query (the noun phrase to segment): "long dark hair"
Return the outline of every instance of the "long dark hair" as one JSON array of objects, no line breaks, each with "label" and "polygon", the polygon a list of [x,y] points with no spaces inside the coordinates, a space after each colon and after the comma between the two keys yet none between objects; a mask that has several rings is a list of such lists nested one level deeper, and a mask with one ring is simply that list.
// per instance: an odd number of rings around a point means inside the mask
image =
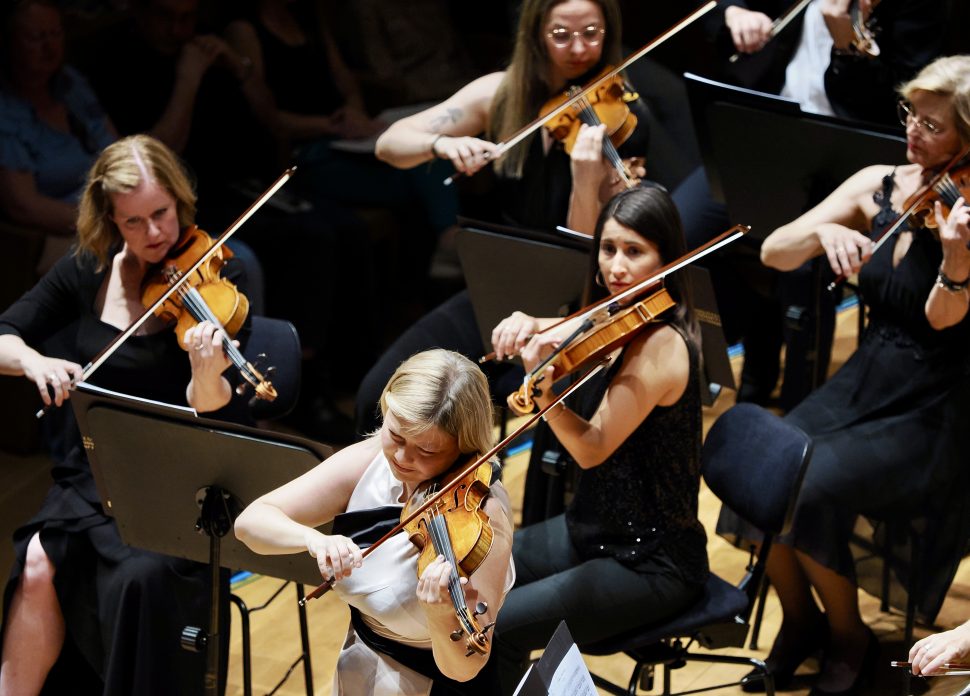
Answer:
[{"label": "long dark hair", "polygon": [[[504,78],[492,100],[488,136],[495,142],[501,141],[538,116],[540,109],[552,95],[553,87],[549,71],[549,57],[545,41],[544,26],[549,10],[567,0],[525,0],[521,8],[513,53]],[[604,17],[605,34],[599,63],[594,67],[593,72],[598,72],[609,64],[617,64],[621,58],[621,39],[622,31],[620,10],[617,0],[591,0],[600,7]],[[532,136],[526,141],[511,150],[495,164],[504,175],[514,178],[521,178],[523,166]]]},{"label": "long dark hair", "polygon": [[[606,296],[607,292],[594,282],[599,270],[598,258],[603,228],[606,222],[611,219],[635,232],[644,239],[656,245],[664,266],[687,253],[685,237],[679,213],[666,189],[661,185],[651,182],[644,182],[640,185],[617,194],[604,205],[596,222],[589,272],[590,301],[594,301]],[[664,285],[676,303],[669,320],[671,324],[679,326],[696,347],[700,347],[699,330],[694,314],[689,279],[685,271],[681,270],[666,277]]]}]

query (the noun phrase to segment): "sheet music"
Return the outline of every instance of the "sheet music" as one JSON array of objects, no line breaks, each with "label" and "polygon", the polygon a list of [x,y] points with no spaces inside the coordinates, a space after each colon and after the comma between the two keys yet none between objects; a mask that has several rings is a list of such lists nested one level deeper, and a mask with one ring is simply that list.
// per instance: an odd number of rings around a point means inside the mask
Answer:
[{"label": "sheet music", "polygon": [[130,401],[172,409],[175,409],[194,416],[198,418],[198,413],[194,408],[186,406],[170,404],[114,391],[103,388],[87,382],[79,382],[77,388],[90,393],[115,398],[124,401]]},{"label": "sheet music", "polygon": [[597,696],[597,691],[579,650],[574,643],[560,663],[552,677],[549,687],[549,696]]}]

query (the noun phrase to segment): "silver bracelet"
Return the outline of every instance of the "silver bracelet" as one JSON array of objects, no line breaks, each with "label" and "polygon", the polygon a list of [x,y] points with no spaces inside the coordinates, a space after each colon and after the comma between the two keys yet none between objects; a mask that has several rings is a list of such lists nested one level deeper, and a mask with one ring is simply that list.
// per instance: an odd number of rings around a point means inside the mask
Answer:
[{"label": "silver bracelet", "polygon": [[[549,415],[549,411],[541,415],[542,420],[548,423],[555,419],[557,415],[553,415],[550,419]],[[558,409],[558,415],[561,415],[568,409],[564,402],[560,401],[556,403],[563,408]]]}]

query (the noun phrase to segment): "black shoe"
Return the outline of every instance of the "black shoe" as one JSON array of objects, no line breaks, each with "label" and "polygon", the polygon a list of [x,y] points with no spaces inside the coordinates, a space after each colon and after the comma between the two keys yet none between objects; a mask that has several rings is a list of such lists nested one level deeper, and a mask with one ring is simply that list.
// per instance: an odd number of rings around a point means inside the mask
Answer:
[{"label": "black shoe", "polygon": [[868,641],[864,655],[858,672],[853,681],[847,688],[837,691],[830,691],[819,686],[814,686],[809,693],[809,696],[857,696],[872,677],[879,654],[879,643],[874,633],[867,626]]},{"label": "black shoe", "polygon": [[[824,648],[828,635],[827,623],[820,619],[815,629],[798,648],[798,652],[780,659],[772,660],[770,655],[765,661],[768,672],[773,676],[775,690],[785,690],[791,686],[796,669],[807,659]],[[759,670],[753,670],[743,677],[741,685],[742,691],[749,693],[762,693],[766,691],[765,682]]]}]

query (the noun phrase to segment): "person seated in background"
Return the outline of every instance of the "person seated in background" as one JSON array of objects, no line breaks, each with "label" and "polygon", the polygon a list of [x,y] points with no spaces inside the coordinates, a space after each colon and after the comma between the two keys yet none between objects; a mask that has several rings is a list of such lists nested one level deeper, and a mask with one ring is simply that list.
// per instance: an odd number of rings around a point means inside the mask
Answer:
[{"label": "person seated in background", "polygon": [[[363,515],[372,529],[379,520],[388,522],[386,531],[402,517],[402,507],[415,495],[431,495],[425,483],[461,468],[491,449],[493,416],[487,382],[481,370],[467,358],[446,350],[431,350],[411,356],[393,374],[379,398],[383,424],[365,440],[340,451],[299,478],[254,500],[235,520],[235,535],[255,552],[265,554],[308,553],[315,559],[324,580],[336,579],[333,590],[351,606],[352,622],[337,663],[333,693],[415,696],[431,693],[466,694],[465,684],[483,668],[490,657],[490,640],[485,643],[483,652],[470,651],[464,640],[452,640],[451,633],[462,630],[455,612],[455,592],[472,606],[479,601],[487,602],[487,611],[477,619],[483,626],[496,619],[515,575],[511,557],[512,518],[508,497],[500,481],[493,481],[481,506],[488,519],[492,542],[478,567],[449,591],[449,580],[457,570],[440,554],[419,571],[419,548],[402,529],[362,560],[360,529],[352,528],[354,515]],[[326,535],[315,528],[334,519],[333,533]],[[495,463],[486,460],[479,466],[492,467]]]},{"label": "person seated in background", "polygon": [[[941,54],[945,22],[943,1],[897,0],[878,3],[859,1],[858,8],[875,30],[880,52],[875,58],[853,49],[849,0],[813,0],[797,18],[774,38],[769,39],[770,23],[792,6],[788,0],[719,0],[707,23],[718,47],[717,62],[706,71],[716,78],[763,92],[778,94],[798,102],[803,111],[894,125],[895,87]],[[811,306],[809,278],[797,276],[781,279],[758,264],[756,248],[746,255],[750,242],[729,249],[708,261],[728,339],[741,339],[746,351],[738,400],[767,404],[780,375],[779,352],[787,334],[783,321],[786,305]],[[707,241],[731,225],[724,203],[713,200],[704,169],[700,166],[672,191],[683,219],[690,248]],[[807,395],[812,383],[806,376],[804,349],[800,353],[789,334],[789,351],[781,402],[783,408],[791,408]],[[835,303],[826,296],[822,334],[823,347],[815,359],[827,366]],[[735,52],[741,56],[735,63],[727,60]]]},{"label": "person seated in background", "polygon": [[[544,415],[552,432],[581,471],[574,495],[565,513],[517,530],[512,549],[518,576],[496,625],[495,647],[503,693],[511,694],[533,650],[543,648],[562,619],[578,645],[596,642],[653,621],[660,622],[681,612],[698,597],[709,575],[705,532],[697,517],[702,426],[699,328],[694,318],[689,289],[683,274],[672,274],[663,283],[676,305],[643,328],[630,342],[610,354],[611,362],[578,392],[572,408],[562,402]],[[596,224],[590,271],[601,296],[625,291],[686,253],[680,219],[667,192],[659,186],[644,185],[618,194],[605,205]],[[527,371],[534,370],[576,327],[576,319],[539,334],[556,319],[536,318],[517,312],[501,322],[492,336],[498,357],[520,354]],[[551,401],[553,367],[548,367],[534,402],[541,408]]]},{"label": "person seated in background", "polygon": [[[762,261],[780,271],[792,271],[813,257],[822,257],[840,279],[858,273],[860,290],[868,308],[868,323],[858,349],[830,379],[787,414],[786,419],[813,438],[813,455],[797,500],[791,532],[772,547],[767,569],[785,616],[766,663],[782,689],[805,658],[824,648],[823,666],[811,695],[858,694],[878,654],[878,641],[859,614],[856,565],[849,546],[858,515],[880,522],[898,522],[920,517],[923,566],[935,570],[924,575],[918,589],[906,581],[921,614],[933,620],[965,549],[970,526],[965,497],[969,482],[965,454],[970,446],[970,366],[965,348],[970,337],[970,249],[970,208],[961,196],[945,211],[939,201],[928,207],[929,221],[914,215],[875,252],[873,240],[896,220],[906,201],[970,146],[970,55],[939,58],[900,88],[899,114],[907,129],[907,166],[873,165],[855,173],[822,202],[792,222],[774,231],[762,244]],[[747,533],[723,509],[718,531]],[[895,567],[909,561],[892,554],[886,561]],[[825,613],[818,609],[813,592],[820,598]]]},{"label": "person seated in background", "polygon": [[[92,81],[121,132],[151,132],[183,156],[196,175],[200,194],[208,203],[200,214],[200,225],[216,231],[228,227],[281,172],[273,136],[278,130],[278,115],[273,97],[248,58],[238,53],[219,35],[202,32],[198,25],[199,0],[135,0],[120,25],[106,27],[124,61],[117,61],[102,52],[93,59]],[[352,355],[369,355],[368,331],[340,333],[340,343],[333,339],[340,305],[336,301],[336,288],[346,282],[357,282],[366,305],[374,274],[360,220],[350,210],[330,200],[293,197],[293,181],[281,190],[233,237],[230,247],[242,242],[252,248],[266,276],[266,313],[295,323],[304,349],[303,380],[300,401],[289,419],[302,432],[327,442],[344,444],[354,439],[350,419],[334,405],[333,366],[345,350]],[[350,281],[347,257],[357,261]],[[354,374],[353,362],[342,364],[348,373]],[[336,356],[327,350],[339,346]],[[298,170],[294,180],[305,173]]]},{"label": "person seated in background", "polygon": [[21,0],[5,4],[2,19],[3,44],[0,50],[0,209],[7,221],[41,230],[45,235],[44,251],[37,268],[38,273],[43,274],[63,255],[74,240],[77,203],[84,186],[84,178],[100,151],[116,139],[115,130],[87,81],[78,71],[65,63],[65,41],[60,10],[52,0]]},{"label": "person seated in background", "polygon": [[252,80],[265,83],[276,104],[272,117],[277,145],[288,163],[296,163],[301,171],[294,185],[311,202],[329,198],[342,206],[386,208],[404,225],[409,248],[423,247],[426,253],[414,259],[416,263],[426,266],[438,237],[455,224],[457,199],[454,187],[446,187],[443,182],[449,173],[444,163],[437,167],[400,171],[374,159],[372,146],[360,152],[348,152],[340,148],[343,141],[367,141],[388,125],[369,116],[357,80],[345,63],[331,32],[331,18],[310,2],[287,0],[257,0],[254,9],[228,25],[225,32],[229,46],[252,66]]},{"label": "person seated in background", "polygon": [[[143,313],[142,285],[194,221],[197,200],[185,170],[171,149],[149,136],[132,136],[109,145],[91,167],[79,206],[76,249],[62,257],[36,285],[0,315],[0,373],[29,379],[45,406],[54,481],[37,515],[14,533],[15,562],[4,593],[0,695],[48,694],[102,693],[106,696],[141,694],[203,694],[206,656],[180,649],[179,636],[186,625],[208,625],[211,573],[209,566],[130,547],[122,542],[117,525],[103,507],[69,399],[73,384],[84,376],[82,368]],[[186,405],[221,418],[241,401],[224,374],[230,364],[223,348],[224,331],[206,320],[188,329],[182,346],[173,329],[154,316],[120,346],[88,380],[96,386],[167,403]],[[56,353],[44,347],[52,336],[60,336]],[[227,591],[222,615],[228,620]],[[225,272],[232,276],[232,259]],[[217,630],[228,632],[228,622]]]}]

